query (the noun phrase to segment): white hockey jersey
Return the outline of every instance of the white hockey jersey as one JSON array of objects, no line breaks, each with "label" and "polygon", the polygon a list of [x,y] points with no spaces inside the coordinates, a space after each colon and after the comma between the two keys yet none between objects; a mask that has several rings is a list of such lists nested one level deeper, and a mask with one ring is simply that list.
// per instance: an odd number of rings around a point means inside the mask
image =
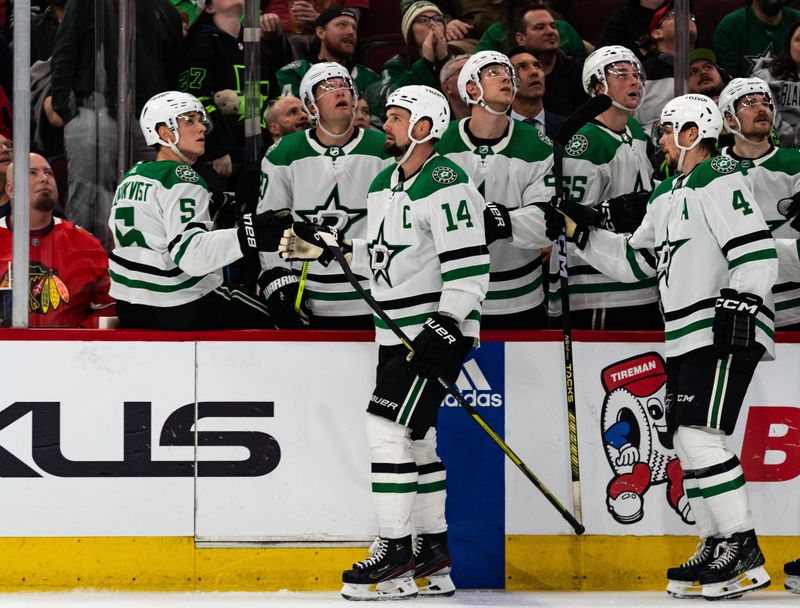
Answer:
[{"label": "white hockey jersey", "polygon": [[[770,152],[758,159],[738,159],[729,148],[723,148],[722,154],[736,158],[742,168],[746,171],[755,199],[774,238],[779,239],[797,239],[800,234],[790,226],[788,220],[778,211],[778,201],[789,198],[800,191],[800,150],[785,148],[773,148]],[[775,307],[775,327],[782,327],[800,322],[800,282],[787,277],[780,268],[778,278],[772,291]]]},{"label": "white hockey jersey", "polygon": [[[565,148],[563,171],[565,195],[573,201],[589,206],[593,206],[607,199],[629,193],[652,190],[652,167],[647,156],[647,137],[638,122],[630,118],[624,132],[615,132],[596,122],[588,123],[573,136]],[[622,307],[648,304],[658,300],[655,278],[649,278],[627,284],[614,280],[576,258],[574,245],[568,242],[569,302],[570,310],[579,310]],[[558,256],[553,254],[550,261],[550,288],[549,313],[554,316],[561,314]]]},{"label": "white hockey jersey", "polygon": [[[489,254],[485,242],[483,219],[484,201],[464,171],[449,159],[435,154],[409,179],[400,182],[399,167],[393,166],[381,172],[371,184],[368,199],[368,225],[366,239],[353,239],[352,270],[370,278],[371,295],[411,340],[417,336],[429,314],[437,311],[450,313],[459,320],[464,336],[479,337],[481,306],[489,283]],[[380,345],[397,345],[401,342],[381,319],[375,316],[376,340]]]},{"label": "white hockey jersey", "polygon": [[631,237],[593,228],[586,247],[579,255],[594,266],[621,281],[636,282],[648,277],[657,277],[665,321],[666,352],[668,357],[677,356],[714,343],[712,329],[716,300],[722,288],[730,287],[738,291],[756,294],[765,300],[756,317],[756,340],[766,348],[768,357],[774,357],[774,315],[770,292],[779,270],[774,242],[752,193],[748,179],[735,160],[724,156],[718,156],[698,164],[688,175],[673,176],[661,183],[653,192],[643,222]]},{"label": "white hockey jersey", "polygon": [[[529,310],[541,304],[544,298],[541,248],[552,245],[545,235],[544,207],[554,194],[552,143],[543,133],[528,124],[510,119],[508,133],[500,142],[491,146],[474,146],[465,129],[468,119],[452,122],[436,147],[439,153],[445,155],[465,170],[486,200],[502,204],[510,210],[525,209],[528,232],[524,249],[512,244],[512,239],[496,241],[489,245],[491,265],[491,281],[482,312],[487,315],[504,315]],[[516,218],[512,215],[512,232],[519,231]]]},{"label": "white hockey jersey", "polygon": [[164,307],[176,306],[197,300],[222,284],[222,268],[242,257],[236,229],[211,231],[212,224],[208,209],[210,195],[203,179],[188,165],[170,160],[138,163],[126,173],[116,190],[108,223],[114,236],[114,248],[109,256],[110,296],[130,303]]},{"label": "white hockey jersey", "polygon": [[[336,228],[348,238],[363,238],[366,233],[367,195],[370,184],[378,173],[394,161],[382,150],[386,136],[378,132],[358,129],[351,141],[342,147],[333,146],[325,147],[316,141],[308,130],[284,136],[279,142],[268,150],[261,164],[261,181],[258,210],[291,208],[297,220],[312,221]],[[370,309],[347,281],[338,264],[332,263],[327,267],[313,261],[309,267],[305,292],[310,301],[314,315],[324,317],[341,317],[370,314]],[[277,253],[261,253],[260,257],[263,269],[279,265],[292,266],[280,259]],[[367,279],[362,284],[366,287]]]}]

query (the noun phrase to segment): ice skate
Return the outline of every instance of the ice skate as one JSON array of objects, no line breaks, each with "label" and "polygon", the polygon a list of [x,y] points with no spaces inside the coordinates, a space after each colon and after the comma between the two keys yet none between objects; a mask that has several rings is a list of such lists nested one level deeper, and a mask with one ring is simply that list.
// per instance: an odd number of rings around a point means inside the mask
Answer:
[{"label": "ice skate", "polygon": [[417,588],[414,581],[414,561],[411,536],[398,539],[377,538],[370,547],[370,557],[354,564],[352,569],[345,571],[342,576],[343,586],[341,593],[345,599],[354,601],[365,600],[387,600],[410,599],[417,596]]},{"label": "ice skate", "polygon": [[455,593],[456,588],[450,576],[451,568],[451,562],[447,542],[447,532],[437,534],[421,535],[417,537],[414,549],[415,563],[416,561],[415,576],[419,595],[429,597],[435,596],[440,597],[450,597]]},{"label": "ice skate", "polygon": [[800,558],[784,565],[785,580],[784,585],[787,590],[796,594],[800,594]]},{"label": "ice skate", "polygon": [[737,598],[747,593],[766,587],[770,584],[770,578],[763,566],[766,561],[758,545],[757,538],[753,531],[749,531],[735,534],[724,541],[724,547],[717,558],[709,564],[707,568],[699,574],[699,582],[702,587],[702,594],[704,598],[712,600]]},{"label": "ice skate", "polygon": [[703,541],[699,542],[693,556],[684,563],[677,567],[671,568],[667,571],[667,577],[669,581],[667,588],[667,594],[677,598],[683,598],[702,597],[702,588],[698,582],[698,575],[719,555],[722,539],[711,537]]}]

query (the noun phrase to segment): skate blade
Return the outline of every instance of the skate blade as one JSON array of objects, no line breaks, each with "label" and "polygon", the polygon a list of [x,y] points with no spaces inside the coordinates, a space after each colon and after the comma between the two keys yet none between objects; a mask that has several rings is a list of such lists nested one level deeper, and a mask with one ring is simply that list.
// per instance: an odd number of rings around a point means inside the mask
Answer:
[{"label": "skate blade", "polygon": [[455,594],[456,588],[449,574],[433,574],[426,577],[422,577],[415,579],[418,589],[418,593],[419,597],[450,597]]},{"label": "skate blade", "polygon": [[708,584],[703,587],[702,594],[704,598],[710,600],[731,599],[735,599],[747,593],[769,586],[771,580],[763,566],[759,566],[739,575],[731,580],[720,583]]},{"label": "skate blade", "polygon": [[796,594],[800,594],[800,576],[787,575],[784,584],[785,589],[791,592]]},{"label": "skate blade", "polygon": [[702,597],[702,586],[697,582],[690,583],[683,581],[678,581],[670,580],[666,589],[666,592],[672,597],[679,599],[690,599]]},{"label": "skate blade", "polygon": [[341,593],[342,597],[350,601],[379,601],[412,599],[417,597],[417,589],[413,577],[409,576],[400,578],[393,579],[375,584],[361,584],[345,583],[342,588]]}]

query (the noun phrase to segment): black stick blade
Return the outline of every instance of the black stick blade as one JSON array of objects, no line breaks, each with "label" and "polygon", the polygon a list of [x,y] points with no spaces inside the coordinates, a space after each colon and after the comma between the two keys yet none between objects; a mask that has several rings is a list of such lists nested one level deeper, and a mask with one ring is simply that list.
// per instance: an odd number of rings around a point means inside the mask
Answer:
[{"label": "black stick blade", "polygon": [[561,146],[566,146],[569,141],[577,131],[593,118],[604,112],[612,106],[612,99],[606,95],[598,95],[589,99],[576,109],[566,120],[559,129],[555,139]]}]

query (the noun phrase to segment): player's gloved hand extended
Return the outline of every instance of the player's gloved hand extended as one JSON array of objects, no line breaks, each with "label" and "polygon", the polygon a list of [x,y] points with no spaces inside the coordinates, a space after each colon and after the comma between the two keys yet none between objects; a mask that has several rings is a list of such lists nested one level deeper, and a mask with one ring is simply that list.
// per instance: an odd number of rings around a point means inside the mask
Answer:
[{"label": "player's gloved hand extended", "polygon": [[619,233],[632,233],[639,227],[645,215],[651,192],[641,191],[635,193],[631,193],[612,198],[602,202],[595,207],[601,214],[598,226]]},{"label": "player's gloved hand extended", "polygon": [[[589,237],[590,227],[600,227],[602,219],[601,213],[596,209],[562,198],[553,196],[550,201],[550,206],[571,220],[575,225],[574,230],[567,224],[567,240],[574,243],[581,249],[585,247]],[[551,231],[547,230],[547,236],[550,237]]]},{"label": "player's gloved hand extended", "polygon": [[277,251],[284,230],[293,222],[290,209],[282,209],[277,211],[266,211],[262,213],[247,213],[242,216],[237,234],[242,252],[248,254],[263,251]]},{"label": "player's gloved hand extended", "polygon": [[326,266],[335,258],[329,247],[340,248],[345,254],[353,250],[350,241],[344,241],[337,229],[306,222],[296,222],[284,231],[278,250],[282,258],[289,261],[310,261],[315,260]]},{"label": "player's gloved hand extended", "polygon": [[486,243],[488,245],[497,240],[510,238],[512,233],[510,217],[507,208],[501,204],[487,201],[483,214]]},{"label": "player's gloved hand extended", "polygon": [[262,272],[257,281],[259,292],[265,301],[272,320],[279,329],[301,329],[309,326],[311,315],[311,308],[307,297],[303,294],[298,310],[295,306],[299,287],[299,276],[288,269],[280,266]]},{"label": "player's gloved hand extended", "polygon": [[757,311],[763,302],[762,298],[756,295],[748,293],[740,293],[731,288],[722,288],[716,301],[713,328],[714,345],[720,356],[725,356],[738,351],[742,351],[755,344],[755,324]]},{"label": "player's gloved hand extended", "polygon": [[458,326],[458,322],[453,318],[437,312],[429,315],[424,324],[422,330],[412,342],[413,352],[409,352],[407,357],[411,370],[418,375],[425,378],[438,378],[454,365],[453,359],[458,351],[458,345],[463,336]]},{"label": "player's gloved hand extended", "polygon": [[779,212],[785,217],[790,220],[790,226],[795,230],[800,231],[800,193],[796,193],[792,197],[779,200],[777,208]]}]

